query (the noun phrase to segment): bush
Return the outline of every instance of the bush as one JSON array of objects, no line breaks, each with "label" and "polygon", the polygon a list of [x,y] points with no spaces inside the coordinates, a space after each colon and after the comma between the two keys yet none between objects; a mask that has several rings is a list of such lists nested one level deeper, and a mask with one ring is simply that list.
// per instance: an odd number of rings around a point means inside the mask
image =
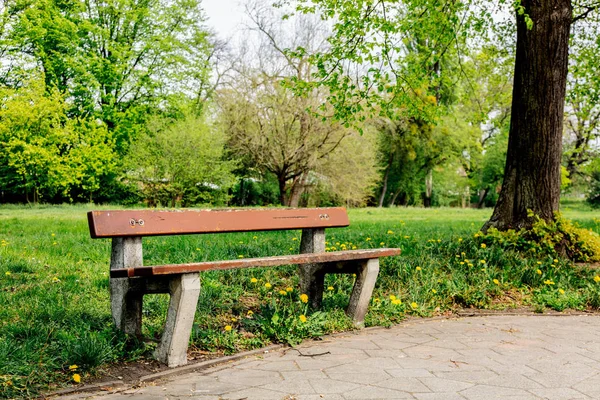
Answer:
[{"label": "bush", "polygon": [[566,257],[573,261],[578,262],[600,261],[600,235],[590,230],[582,228],[557,213],[553,222],[547,222],[535,215],[529,214],[535,221],[531,230],[516,230],[499,231],[492,227],[484,237],[484,242],[488,244],[496,244],[508,249],[512,249],[523,252],[529,252],[534,254]]},{"label": "bush", "polygon": [[595,208],[600,208],[600,170],[594,171],[591,175],[590,190],[587,197],[587,202]]}]

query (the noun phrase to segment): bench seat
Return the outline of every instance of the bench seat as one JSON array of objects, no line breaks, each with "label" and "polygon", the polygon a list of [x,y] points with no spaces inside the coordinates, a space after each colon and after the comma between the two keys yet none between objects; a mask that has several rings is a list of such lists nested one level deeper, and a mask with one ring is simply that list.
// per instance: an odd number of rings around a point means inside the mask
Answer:
[{"label": "bench seat", "polygon": [[[354,250],[339,251],[322,253],[312,253],[293,255],[252,258],[218,261],[150,266],[119,269],[111,270],[110,275],[111,278],[129,278],[188,273],[208,271],[213,270],[222,270],[246,268],[292,265],[337,263],[343,261],[363,260],[374,259],[387,256],[394,256],[400,254],[400,249],[394,248],[380,248],[378,249]],[[330,273],[334,273],[336,269],[332,269]],[[338,269],[342,270],[341,265]]]}]

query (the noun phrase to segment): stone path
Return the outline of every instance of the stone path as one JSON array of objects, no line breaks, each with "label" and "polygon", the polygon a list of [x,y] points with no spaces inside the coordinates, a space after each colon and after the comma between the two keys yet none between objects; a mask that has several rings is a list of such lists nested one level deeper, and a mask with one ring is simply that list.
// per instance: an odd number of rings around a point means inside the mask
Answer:
[{"label": "stone path", "polygon": [[520,399],[600,399],[600,316],[493,316],[445,320],[418,320],[387,329],[368,330],[329,338],[323,341],[308,342],[297,349],[288,349],[246,359],[200,372],[190,373],[116,393],[91,396],[98,400],[135,398],[142,399],[169,399],[190,398],[206,400],[230,399],[289,400],[414,399],[429,400]]}]

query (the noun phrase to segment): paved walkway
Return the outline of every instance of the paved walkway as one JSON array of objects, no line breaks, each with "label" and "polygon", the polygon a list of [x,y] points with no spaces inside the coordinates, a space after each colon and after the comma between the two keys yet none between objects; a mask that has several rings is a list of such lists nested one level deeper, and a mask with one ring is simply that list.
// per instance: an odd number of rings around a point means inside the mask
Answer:
[{"label": "paved walkway", "polygon": [[113,399],[124,400],[131,397],[141,399],[169,399],[190,398],[206,400],[228,399],[289,400],[413,399],[432,400],[513,399],[600,399],[600,316],[493,316],[445,320],[429,320],[409,322],[389,329],[368,330],[304,344],[296,350],[288,349],[246,359],[200,372],[186,374],[117,393],[93,396],[97,400]]}]

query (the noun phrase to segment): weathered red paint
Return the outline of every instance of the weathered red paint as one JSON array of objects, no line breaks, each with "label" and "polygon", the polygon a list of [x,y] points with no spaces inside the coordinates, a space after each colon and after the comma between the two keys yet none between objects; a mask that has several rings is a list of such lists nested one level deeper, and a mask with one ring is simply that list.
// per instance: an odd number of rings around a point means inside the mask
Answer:
[{"label": "weathered red paint", "polygon": [[309,253],[294,255],[267,257],[193,263],[141,267],[111,270],[110,274],[111,278],[138,277],[199,272],[211,270],[218,270],[275,266],[297,264],[320,263],[371,259],[389,256],[399,255],[402,250],[395,248],[382,248],[378,249],[354,250],[320,253]]},{"label": "weathered red paint", "polygon": [[278,230],[318,228],[344,227],[350,225],[345,208],[338,208],[298,209],[264,209],[200,210],[171,211],[163,210],[140,210],[94,211],[88,212],[88,220],[91,237],[96,238],[192,234]]}]

